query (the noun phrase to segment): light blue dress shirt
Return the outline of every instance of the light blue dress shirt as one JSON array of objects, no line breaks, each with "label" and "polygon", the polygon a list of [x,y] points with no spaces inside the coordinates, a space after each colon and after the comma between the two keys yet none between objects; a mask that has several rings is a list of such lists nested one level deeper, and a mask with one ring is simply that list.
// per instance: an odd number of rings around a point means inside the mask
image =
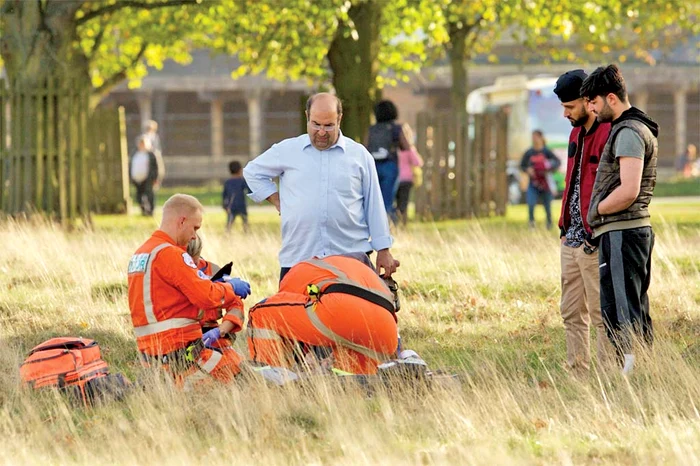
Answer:
[{"label": "light blue dress shirt", "polygon": [[261,202],[278,191],[273,179],[279,176],[279,187],[282,233],[282,245],[279,255],[280,267],[289,267],[315,256],[319,257],[354,252],[365,252],[389,248],[393,243],[378,181],[374,160],[364,146],[346,137],[340,133],[337,143],[322,152],[313,146],[307,134],[281,141],[247,164],[243,173],[251,192],[249,196],[254,202]]}]

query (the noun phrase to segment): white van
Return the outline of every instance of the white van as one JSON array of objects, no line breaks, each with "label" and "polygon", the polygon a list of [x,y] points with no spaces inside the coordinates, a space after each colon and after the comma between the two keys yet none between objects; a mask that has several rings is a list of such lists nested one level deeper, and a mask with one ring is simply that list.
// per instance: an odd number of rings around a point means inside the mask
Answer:
[{"label": "white van", "polygon": [[520,161],[525,151],[531,147],[531,132],[538,129],[544,133],[548,148],[556,154],[562,162],[559,171],[555,176],[560,195],[564,188],[564,183],[569,135],[572,129],[569,120],[563,117],[563,110],[557,97],[553,91],[557,78],[549,76],[529,79],[526,75],[515,75],[496,78],[494,85],[480,88],[473,91],[468,95],[466,105],[468,113],[479,114],[490,108],[507,108],[509,113],[508,132],[508,173],[509,201],[514,204],[522,202],[528,181],[527,176],[520,171]]}]

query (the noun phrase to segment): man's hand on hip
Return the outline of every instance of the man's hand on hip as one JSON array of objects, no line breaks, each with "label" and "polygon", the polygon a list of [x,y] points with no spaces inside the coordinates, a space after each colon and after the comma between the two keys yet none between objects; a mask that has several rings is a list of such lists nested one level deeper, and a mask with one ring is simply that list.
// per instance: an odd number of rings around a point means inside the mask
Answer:
[{"label": "man's hand on hip", "polygon": [[269,196],[266,200],[272,204],[273,205],[274,205],[279,214],[281,214],[280,205],[280,200],[279,193],[277,192]]},{"label": "man's hand on hip", "polygon": [[384,249],[377,252],[376,268],[379,275],[385,277],[390,277],[397,269],[400,265],[399,261],[394,259],[391,254],[389,249]]}]

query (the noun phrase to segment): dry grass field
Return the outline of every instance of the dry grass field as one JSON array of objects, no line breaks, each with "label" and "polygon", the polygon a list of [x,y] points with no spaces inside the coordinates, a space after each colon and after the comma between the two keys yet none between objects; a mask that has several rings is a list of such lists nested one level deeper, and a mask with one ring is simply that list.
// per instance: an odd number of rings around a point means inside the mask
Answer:
[{"label": "dry grass field", "polygon": [[[461,374],[461,386],[447,385],[428,390],[402,385],[367,396],[363,391],[343,388],[331,377],[292,387],[272,388],[252,380],[184,394],[139,369],[126,295],[126,266],[132,253],[156,227],[156,220],[137,217],[95,217],[92,228],[66,232],[46,223],[0,222],[1,261],[0,266],[0,464],[349,464],[700,464],[700,201],[653,202],[653,223],[657,235],[650,297],[657,338],[653,353],[643,354],[632,376],[624,379],[615,369],[595,366],[588,377],[576,378],[565,371],[564,332],[558,308],[560,293],[559,243],[554,232],[527,229],[523,207],[512,208],[507,218],[412,225],[396,234],[395,256],[403,263],[396,277],[403,295],[399,322],[405,347],[414,349],[433,367]],[[112,370],[149,381],[147,390],[132,393],[125,401],[76,410],[55,392],[36,393],[20,389],[18,367],[28,349],[50,336],[78,335],[97,339]],[[245,301],[247,307],[276,291],[278,272],[279,225],[276,215],[260,208],[251,213],[251,233],[245,237],[239,229],[228,236],[223,234],[224,213],[208,212],[203,223],[204,257],[219,263],[234,261],[234,271],[251,282],[254,294]]]}]

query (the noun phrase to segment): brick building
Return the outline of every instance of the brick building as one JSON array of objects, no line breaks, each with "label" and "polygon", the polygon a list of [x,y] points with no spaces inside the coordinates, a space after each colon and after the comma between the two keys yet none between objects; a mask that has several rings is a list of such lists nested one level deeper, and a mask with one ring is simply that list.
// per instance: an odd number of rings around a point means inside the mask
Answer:
[{"label": "brick building", "polygon": [[[214,179],[224,179],[227,175],[226,164],[234,158],[245,162],[263,151],[276,141],[304,132],[303,107],[306,97],[312,90],[305,82],[282,83],[259,76],[248,76],[235,80],[229,74],[238,65],[234,57],[212,56],[206,51],[194,51],[192,63],[183,66],[167,61],[162,70],[150,70],[139,89],[130,90],[123,84],[105,98],[103,105],[124,105],[126,112],[130,154],[143,121],[154,119],[159,123],[168,184],[205,182]],[[621,67],[627,81],[631,103],[644,110],[661,124],[659,165],[671,168],[675,158],[690,142],[700,146],[700,67],[697,44],[692,42],[680,47],[653,67],[640,63],[624,63]],[[419,111],[449,108],[450,70],[448,65],[437,65],[423,70],[409,82],[383,91],[383,96],[396,102],[402,120],[414,125]],[[499,64],[489,64],[484,60],[477,60],[469,69],[469,89],[491,85],[498,76],[524,74],[530,77],[542,75],[556,76],[578,66],[590,71],[599,64],[578,65],[566,64],[522,64],[516,48],[504,44],[496,52],[501,59]]]}]

